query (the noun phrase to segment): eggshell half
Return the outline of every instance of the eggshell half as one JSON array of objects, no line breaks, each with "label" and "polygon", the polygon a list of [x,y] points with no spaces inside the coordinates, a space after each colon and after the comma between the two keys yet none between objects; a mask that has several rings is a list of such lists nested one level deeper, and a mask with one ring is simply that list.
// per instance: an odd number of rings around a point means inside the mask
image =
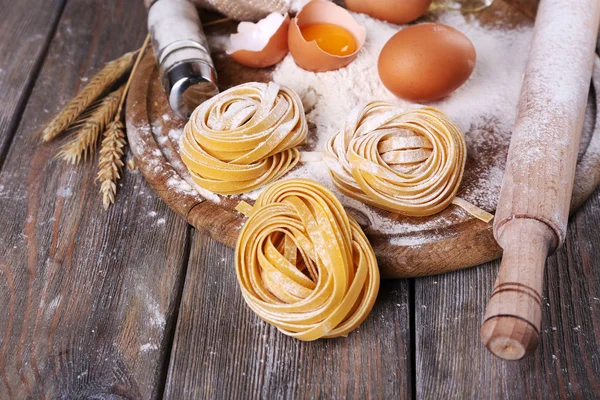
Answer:
[{"label": "eggshell half", "polygon": [[[294,60],[298,66],[306,70],[314,72],[325,72],[339,69],[346,66],[355,59],[358,53],[364,44],[366,37],[366,32],[365,28],[358,24],[347,10],[331,2],[320,0],[313,0],[304,7],[290,23],[288,39],[289,50]],[[300,29],[305,26],[317,23],[328,23],[337,25],[346,29],[354,36],[357,42],[357,49],[354,53],[344,56],[338,56],[327,53],[320,48],[315,41],[307,42],[303,37]]]},{"label": "eggshell half", "polygon": [[[265,68],[276,64],[282,60],[288,53],[288,33],[290,22],[290,17],[286,14],[279,27],[272,35],[264,47],[259,50],[255,50],[241,49],[233,51],[227,51],[230,56],[236,61],[241,64],[253,68]],[[233,35],[237,35],[238,41],[250,41],[246,44],[251,48],[256,47],[255,43],[251,43],[252,40],[261,40],[255,36],[261,34],[256,33],[257,26],[269,16],[255,24],[244,22],[240,24],[248,24],[255,25],[255,27],[249,27],[252,32],[240,32]]]}]

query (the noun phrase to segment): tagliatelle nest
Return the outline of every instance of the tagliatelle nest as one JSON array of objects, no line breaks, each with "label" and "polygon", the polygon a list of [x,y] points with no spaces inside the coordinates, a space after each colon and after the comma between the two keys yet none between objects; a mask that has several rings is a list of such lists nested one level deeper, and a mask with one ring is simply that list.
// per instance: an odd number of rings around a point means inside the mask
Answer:
[{"label": "tagliatelle nest", "polygon": [[379,290],[380,278],[376,257],[370,244],[358,223],[347,214],[342,205],[332,192],[317,182],[307,179],[292,179],[271,184],[258,198],[253,207],[243,203],[237,208],[250,215],[241,232],[236,247],[236,273],[244,299],[249,307],[263,320],[275,326],[285,334],[306,341],[344,336],[359,326],[371,311]]},{"label": "tagliatelle nest", "polygon": [[485,222],[489,222],[493,216],[460,198],[456,197],[464,171],[467,151],[464,137],[457,125],[436,109],[427,107],[406,112],[391,103],[373,101],[360,108],[356,108],[350,115],[341,131],[330,139],[325,150],[325,159],[330,169],[330,175],[336,187],[343,193],[364,203],[393,212],[411,216],[429,216],[440,212],[453,203]]},{"label": "tagliatelle nest", "polygon": [[254,82],[249,82],[232,88],[204,102],[193,113],[185,129],[181,144],[181,156],[193,179],[199,186],[218,194],[237,194],[251,191],[280,178],[294,167],[299,160],[299,153],[296,147],[305,143],[307,135],[307,124],[300,98],[295,92],[288,88],[272,82],[267,84]]}]

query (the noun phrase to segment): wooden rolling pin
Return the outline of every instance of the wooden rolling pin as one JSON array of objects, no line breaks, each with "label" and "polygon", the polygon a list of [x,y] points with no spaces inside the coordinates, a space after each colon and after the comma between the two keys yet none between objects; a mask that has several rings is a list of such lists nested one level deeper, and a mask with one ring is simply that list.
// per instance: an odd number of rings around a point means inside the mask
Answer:
[{"label": "wooden rolling pin", "polygon": [[494,225],[495,238],[504,251],[499,273],[488,306],[481,332],[482,341],[492,353],[503,359],[518,360],[536,348],[540,335],[543,275],[547,258],[565,239],[576,164],[595,56],[595,48],[600,18],[600,0],[542,0],[539,6],[524,81],[521,90],[517,117],[513,132]]}]

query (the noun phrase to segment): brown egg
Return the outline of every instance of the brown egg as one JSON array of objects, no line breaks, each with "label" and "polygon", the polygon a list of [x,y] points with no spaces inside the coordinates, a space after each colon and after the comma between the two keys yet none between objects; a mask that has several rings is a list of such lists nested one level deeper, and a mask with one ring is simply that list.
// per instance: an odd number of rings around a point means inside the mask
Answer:
[{"label": "brown egg", "polygon": [[424,14],[428,9],[433,0],[345,0],[345,5],[349,10],[360,13],[364,13],[378,19],[397,24],[404,24],[415,20]]},{"label": "brown egg", "polygon": [[[322,72],[336,70],[344,67],[354,60],[365,42],[366,34],[365,28],[358,24],[347,10],[331,2],[322,0],[313,0],[306,5],[290,23],[288,39],[289,50],[297,65],[306,70],[314,72]],[[337,55],[326,52],[314,41],[307,41],[302,34],[302,29],[315,24],[329,24],[341,28],[354,39],[355,50],[351,54]]]},{"label": "brown egg", "polygon": [[474,46],[466,36],[454,28],[445,25],[434,23],[426,23],[408,27],[394,35],[385,45],[380,54],[378,62],[378,70],[381,81],[394,95],[407,100],[417,102],[427,102],[436,100],[447,96],[466,82],[474,70],[476,62],[476,54]]},{"label": "brown egg", "polygon": [[265,68],[276,64],[284,58],[288,52],[288,32],[290,20],[289,15],[282,15],[277,13],[273,13],[255,24],[250,22],[241,22],[238,26],[238,33],[231,34],[230,41],[227,52],[234,60],[243,65],[254,68]]}]

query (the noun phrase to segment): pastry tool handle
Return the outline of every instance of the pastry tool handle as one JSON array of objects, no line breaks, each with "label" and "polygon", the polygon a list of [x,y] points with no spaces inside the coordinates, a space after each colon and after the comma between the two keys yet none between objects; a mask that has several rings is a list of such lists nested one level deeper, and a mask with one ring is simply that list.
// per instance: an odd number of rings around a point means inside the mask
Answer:
[{"label": "pastry tool handle", "polygon": [[149,3],[148,20],[148,29],[151,36],[154,51],[159,69],[161,82],[171,108],[179,117],[187,119],[195,108],[204,101],[218,93],[216,72],[210,54],[207,41],[203,31],[197,9],[190,0],[157,0]]},{"label": "pastry tool handle", "polygon": [[547,258],[565,239],[577,157],[595,56],[594,52],[600,18],[600,0],[565,1],[561,0],[541,0],[537,14],[529,56],[523,83],[494,224],[494,236],[504,251],[500,269],[481,329],[481,338],[488,349],[498,357],[509,360],[519,359],[536,348],[540,338],[541,312],[544,269]]}]

